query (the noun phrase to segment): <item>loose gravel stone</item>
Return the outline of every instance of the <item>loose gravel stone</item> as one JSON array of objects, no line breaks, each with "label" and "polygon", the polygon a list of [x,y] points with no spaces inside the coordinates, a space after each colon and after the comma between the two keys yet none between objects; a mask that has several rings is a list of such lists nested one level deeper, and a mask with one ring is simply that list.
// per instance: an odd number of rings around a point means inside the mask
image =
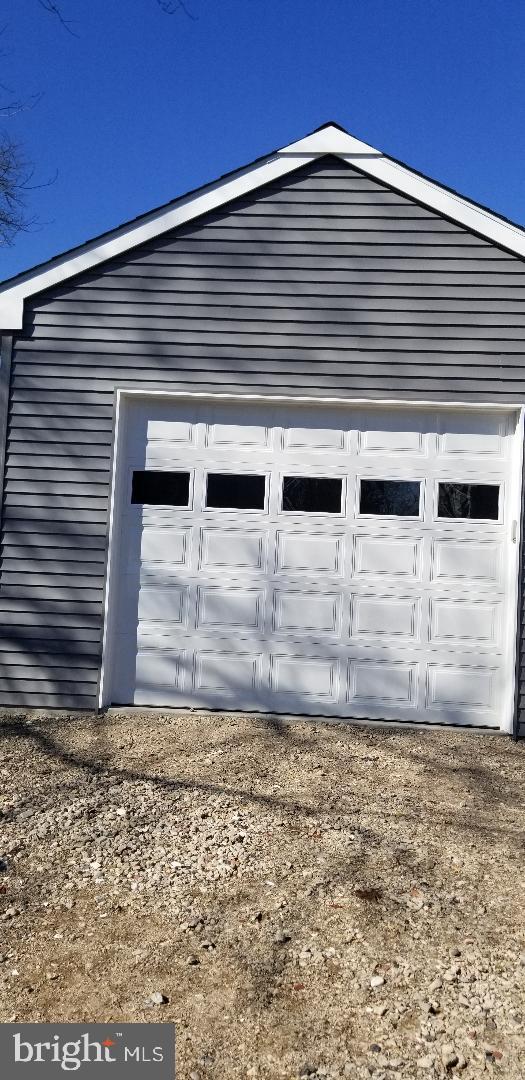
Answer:
[{"label": "loose gravel stone", "polygon": [[445,1044],[441,1049],[441,1059],[443,1064],[446,1069],[452,1068],[458,1064],[458,1056],[453,1045]]},{"label": "loose gravel stone", "polygon": [[160,1006],[168,1004],[169,1000],[168,996],[163,993],[159,991],[153,991],[149,996],[149,1000],[151,1004],[156,1006]]}]

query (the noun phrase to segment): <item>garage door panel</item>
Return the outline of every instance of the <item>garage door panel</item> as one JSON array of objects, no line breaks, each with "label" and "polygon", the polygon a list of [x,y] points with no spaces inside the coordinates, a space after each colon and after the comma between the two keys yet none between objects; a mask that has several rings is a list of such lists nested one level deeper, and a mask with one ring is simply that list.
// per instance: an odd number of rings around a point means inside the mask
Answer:
[{"label": "garage door panel", "polygon": [[317,634],[340,635],[344,599],[341,593],[300,592],[292,590],[276,590],[273,597],[273,630],[280,635],[291,634],[295,636],[302,634],[308,635]]},{"label": "garage door panel", "polygon": [[167,448],[171,445],[185,448],[195,445],[198,430],[192,420],[167,420],[151,418],[147,423],[147,439],[146,446],[148,451],[155,451],[160,445]]},{"label": "garage door panel", "polygon": [[189,562],[191,538],[191,529],[178,529],[174,526],[168,526],[163,528],[153,527],[144,528],[141,539],[140,556],[143,566],[150,564],[155,565],[166,564],[178,567],[186,566]]},{"label": "garage door panel", "polygon": [[459,413],[447,413],[438,417],[437,425],[439,434],[437,448],[438,457],[449,457],[461,459],[480,458],[487,460],[493,459],[502,461],[508,457],[508,418],[485,414],[474,417]]},{"label": "garage door panel", "polygon": [[137,704],[163,704],[166,700],[166,692],[174,697],[182,691],[189,664],[188,654],[184,651],[171,648],[143,648],[137,653],[136,674],[136,694],[135,699]]},{"label": "garage door panel", "polygon": [[218,691],[231,696],[251,692],[256,698],[261,682],[261,670],[263,659],[263,653],[244,653],[232,647],[230,650],[200,649],[195,655],[193,678],[193,688],[202,695],[208,694],[215,698]]},{"label": "garage door panel", "polygon": [[466,717],[468,722],[475,723],[473,717],[483,714],[485,718],[494,714],[496,702],[498,679],[498,669],[463,665],[433,663],[428,666],[426,685],[426,707],[431,710],[438,711],[447,719],[453,722]]},{"label": "garage door panel", "polygon": [[144,459],[146,467],[153,468],[157,466],[167,466],[183,452],[187,455],[195,451],[197,439],[197,430],[189,423],[178,423],[170,424],[166,422],[154,422],[152,431],[157,434],[148,434],[148,440]]},{"label": "garage door panel", "polygon": [[376,637],[383,639],[388,638],[397,641],[401,638],[409,642],[416,642],[420,632],[421,602],[417,596],[386,596],[381,594],[367,593],[362,595],[354,594],[352,599],[350,632],[352,639],[360,639],[368,643]]},{"label": "garage door panel", "polygon": [[457,583],[464,587],[469,583],[494,587],[503,585],[503,568],[501,540],[478,541],[471,539],[455,539],[449,535],[435,540],[432,545],[430,573],[431,581],[442,583]]},{"label": "garage door panel", "polygon": [[[239,709],[499,726],[512,678],[506,637],[513,618],[507,598],[510,546],[510,492],[511,428],[505,415],[447,410],[313,407],[171,403],[144,403],[126,453],[127,490],[118,526],[121,569],[114,694],[121,703]],[[188,474],[190,504],[186,507],[131,503],[131,498],[176,497],[177,477],[145,477],[147,470]],[[500,519],[483,520],[475,514],[496,512],[495,499],[479,488],[498,484]],[[132,485],[133,469],[143,473]],[[440,492],[439,483],[456,485]]]},{"label": "garage door panel", "polygon": [[455,643],[459,647],[496,647],[500,646],[501,602],[497,600],[486,600],[482,602],[467,598],[432,597],[430,603],[430,642],[437,644]]},{"label": "garage door panel", "polygon": [[345,535],[304,531],[288,532],[278,529],[276,536],[276,546],[275,569],[277,573],[281,571],[290,574],[325,574],[342,576],[344,571]]},{"label": "garage door panel", "polygon": [[336,704],[339,697],[340,664],[338,659],[325,658],[315,655],[306,655],[302,652],[295,655],[291,653],[273,653],[270,658],[270,688],[277,697],[283,697],[287,699],[285,707],[292,708],[290,699],[294,699],[296,706],[303,702],[307,705],[313,700],[327,704]]},{"label": "garage door panel", "polygon": [[205,446],[211,449],[254,449],[263,450],[272,448],[274,437],[274,430],[266,426],[249,424],[215,423],[206,427]]},{"label": "garage door panel", "polygon": [[438,443],[438,454],[444,457],[448,456],[468,459],[478,457],[500,459],[504,458],[505,448],[505,441],[500,435],[464,434],[456,434],[450,432],[440,436]]},{"label": "garage door panel", "polygon": [[417,704],[419,668],[417,664],[399,661],[371,659],[351,659],[348,666],[347,700],[350,705],[376,709],[385,706],[391,708],[415,709]]},{"label": "garage door panel", "polygon": [[211,630],[221,631],[236,630],[243,633],[255,630],[262,630],[265,594],[262,590],[242,589],[230,585],[224,588],[213,586],[202,586],[197,589],[196,628],[205,632]]},{"label": "garage door panel", "polygon": [[371,429],[358,432],[358,440],[357,444],[358,454],[364,457],[380,457],[386,454],[394,453],[400,459],[410,456],[420,457],[427,453],[427,443],[425,435],[421,432],[417,431]]},{"label": "garage door panel", "polygon": [[283,429],[281,436],[281,444],[284,452],[289,452],[296,457],[295,452],[328,452],[339,455],[347,450],[348,433],[337,427],[318,427],[312,423],[312,427],[291,427]]},{"label": "garage door panel", "polygon": [[141,586],[139,594],[138,611],[139,620],[143,623],[155,622],[168,623],[175,627],[181,627],[187,625],[188,600],[188,588],[171,584],[166,582],[154,585],[148,583]]},{"label": "garage door panel", "polygon": [[409,537],[395,538],[387,533],[383,536],[360,534],[355,536],[353,575],[356,579],[367,579],[375,577],[390,578],[406,578],[419,579],[421,571],[421,551],[423,542],[422,538],[414,539]]},{"label": "garage door panel", "polygon": [[267,534],[262,531],[253,531],[211,527],[202,529],[200,535],[199,568],[208,573],[224,573],[225,570],[247,572],[264,572],[267,567]]}]

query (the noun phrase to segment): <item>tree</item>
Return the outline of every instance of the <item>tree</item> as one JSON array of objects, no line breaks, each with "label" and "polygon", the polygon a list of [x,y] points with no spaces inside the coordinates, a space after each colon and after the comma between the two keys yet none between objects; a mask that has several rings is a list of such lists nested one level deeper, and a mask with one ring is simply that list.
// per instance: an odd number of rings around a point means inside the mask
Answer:
[{"label": "tree", "polygon": [[[0,245],[10,245],[18,233],[30,226],[31,222],[26,213],[26,201],[30,192],[33,188],[32,181],[33,171],[20,146],[10,135],[8,131],[0,129]],[[38,93],[23,100],[16,98],[13,93],[4,83],[0,83],[0,123],[6,125],[10,118],[36,105],[41,97]],[[4,54],[0,53],[0,60]]]},{"label": "tree", "polygon": [[0,244],[5,245],[11,244],[18,233],[29,227],[30,223],[26,213],[26,200],[30,185],[31,171],[27,164],[17,143],[12,140],[6,132],[0,136]]}]

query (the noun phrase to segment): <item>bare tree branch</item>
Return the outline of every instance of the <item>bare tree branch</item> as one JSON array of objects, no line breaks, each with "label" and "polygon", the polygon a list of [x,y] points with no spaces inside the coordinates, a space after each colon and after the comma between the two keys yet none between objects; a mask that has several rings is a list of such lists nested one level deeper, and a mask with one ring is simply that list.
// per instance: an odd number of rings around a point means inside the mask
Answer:
[{"label": "bare tree branch", "polygon": [[158,5],[163,12],[169,15],[175,14],[177,11],[182,10],[187,17],[193,21],[198,21],[198,17],[191,12],[189,10],[184,0],[157,0]]},{"label": "bare tree branch", "polygon": [[63,27],[71,36],[78,37],[78,35],[72,30],[70,22],[65,19],[58,4],[53,0],[38,0],[38,2],[43,9],[57,18],[60,23]]},{"label": "bare tree branch", "polygon": [[30,223],[27,219],[24,211],[25,205],[26,186],[31,178],[31,172],[21,154],[17,144],[4,134],[0,139],[0,245],[10,245],[18,233],[27,229]]},{"label": "bare tree branch", "polygon": [[0,119],[9,118],[19,113],[34,108],[42,99],[43,93],[34,94],[25,99],[14,99],[4,105],[0,106]]},{"label": "bare tree branch", "polygon": [[[193,21],[198,21],[198,17],[191,12],[186,4],[185,0],[157,0],[157,4],[163,12],[169,15],[175,14],[179,11],[183,12],[187,18]],[[72,30],[70,21],[66,20],[58,3],[57,0],[38,0],[39,5],[46,11],[56,17],[66,31],[77,38],[79,35]]]},{"label": "bare tree branch", "polygon": [[40,188],[49,186],[56,181],[57,173],[44,183],[33,183],[34,170],[23,155],[19,145],[6,132],[0,135],[0,246],[11,246],[19,232],[26,232],[38,223],[36,217],[27,217],[26,206],[30,193]]},{"label": "bare tree branch", "polygon": [[[27,217],[26,208],[29,193],[38,188],[47,186],[55,181],[55,177],[41,184],[33,184],[33,170],[24,157],[20,147],[7,133],[0,131],[0,246],[11,245],[19,233],[25,231],[36,224],[36,219]],[[0,121],[8,119],[21,112],[35,107],[42,98],[43,94],[34,94],[24,98],[17,98],[12,90],[0,80],[0,92],[4,100],[0,107]],[[64,17],[62,0],[37,0],[38,5],[47,13],[54,17],[71,36],[78,37],[73,29],[70,21]],[[156,0],[159,7],[166,15],[174,15],[180,11],[190,20],[197,21],[197,17],[190,11],[185,0]],[[0,38],[6,29],[0,26]]]}]

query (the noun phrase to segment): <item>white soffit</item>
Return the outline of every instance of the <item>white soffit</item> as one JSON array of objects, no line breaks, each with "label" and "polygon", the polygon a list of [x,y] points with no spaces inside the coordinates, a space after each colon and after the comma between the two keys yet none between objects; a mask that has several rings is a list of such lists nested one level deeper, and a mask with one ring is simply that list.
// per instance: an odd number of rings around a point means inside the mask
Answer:
[{"label": "white soffit", "polygon": [[418,174],[350,135],[332,123],[256,162],[142,217],[137,221],[130,222],[51,261],[0,286],[0,331],[21,330],[23,323],[23,306],[25,298],[93,268],[197,217],[294,171],[323,155],[333,154],[378,181],[390,186],[492,242],[499,244],[517,256],[525,257],[525,231]]}]

